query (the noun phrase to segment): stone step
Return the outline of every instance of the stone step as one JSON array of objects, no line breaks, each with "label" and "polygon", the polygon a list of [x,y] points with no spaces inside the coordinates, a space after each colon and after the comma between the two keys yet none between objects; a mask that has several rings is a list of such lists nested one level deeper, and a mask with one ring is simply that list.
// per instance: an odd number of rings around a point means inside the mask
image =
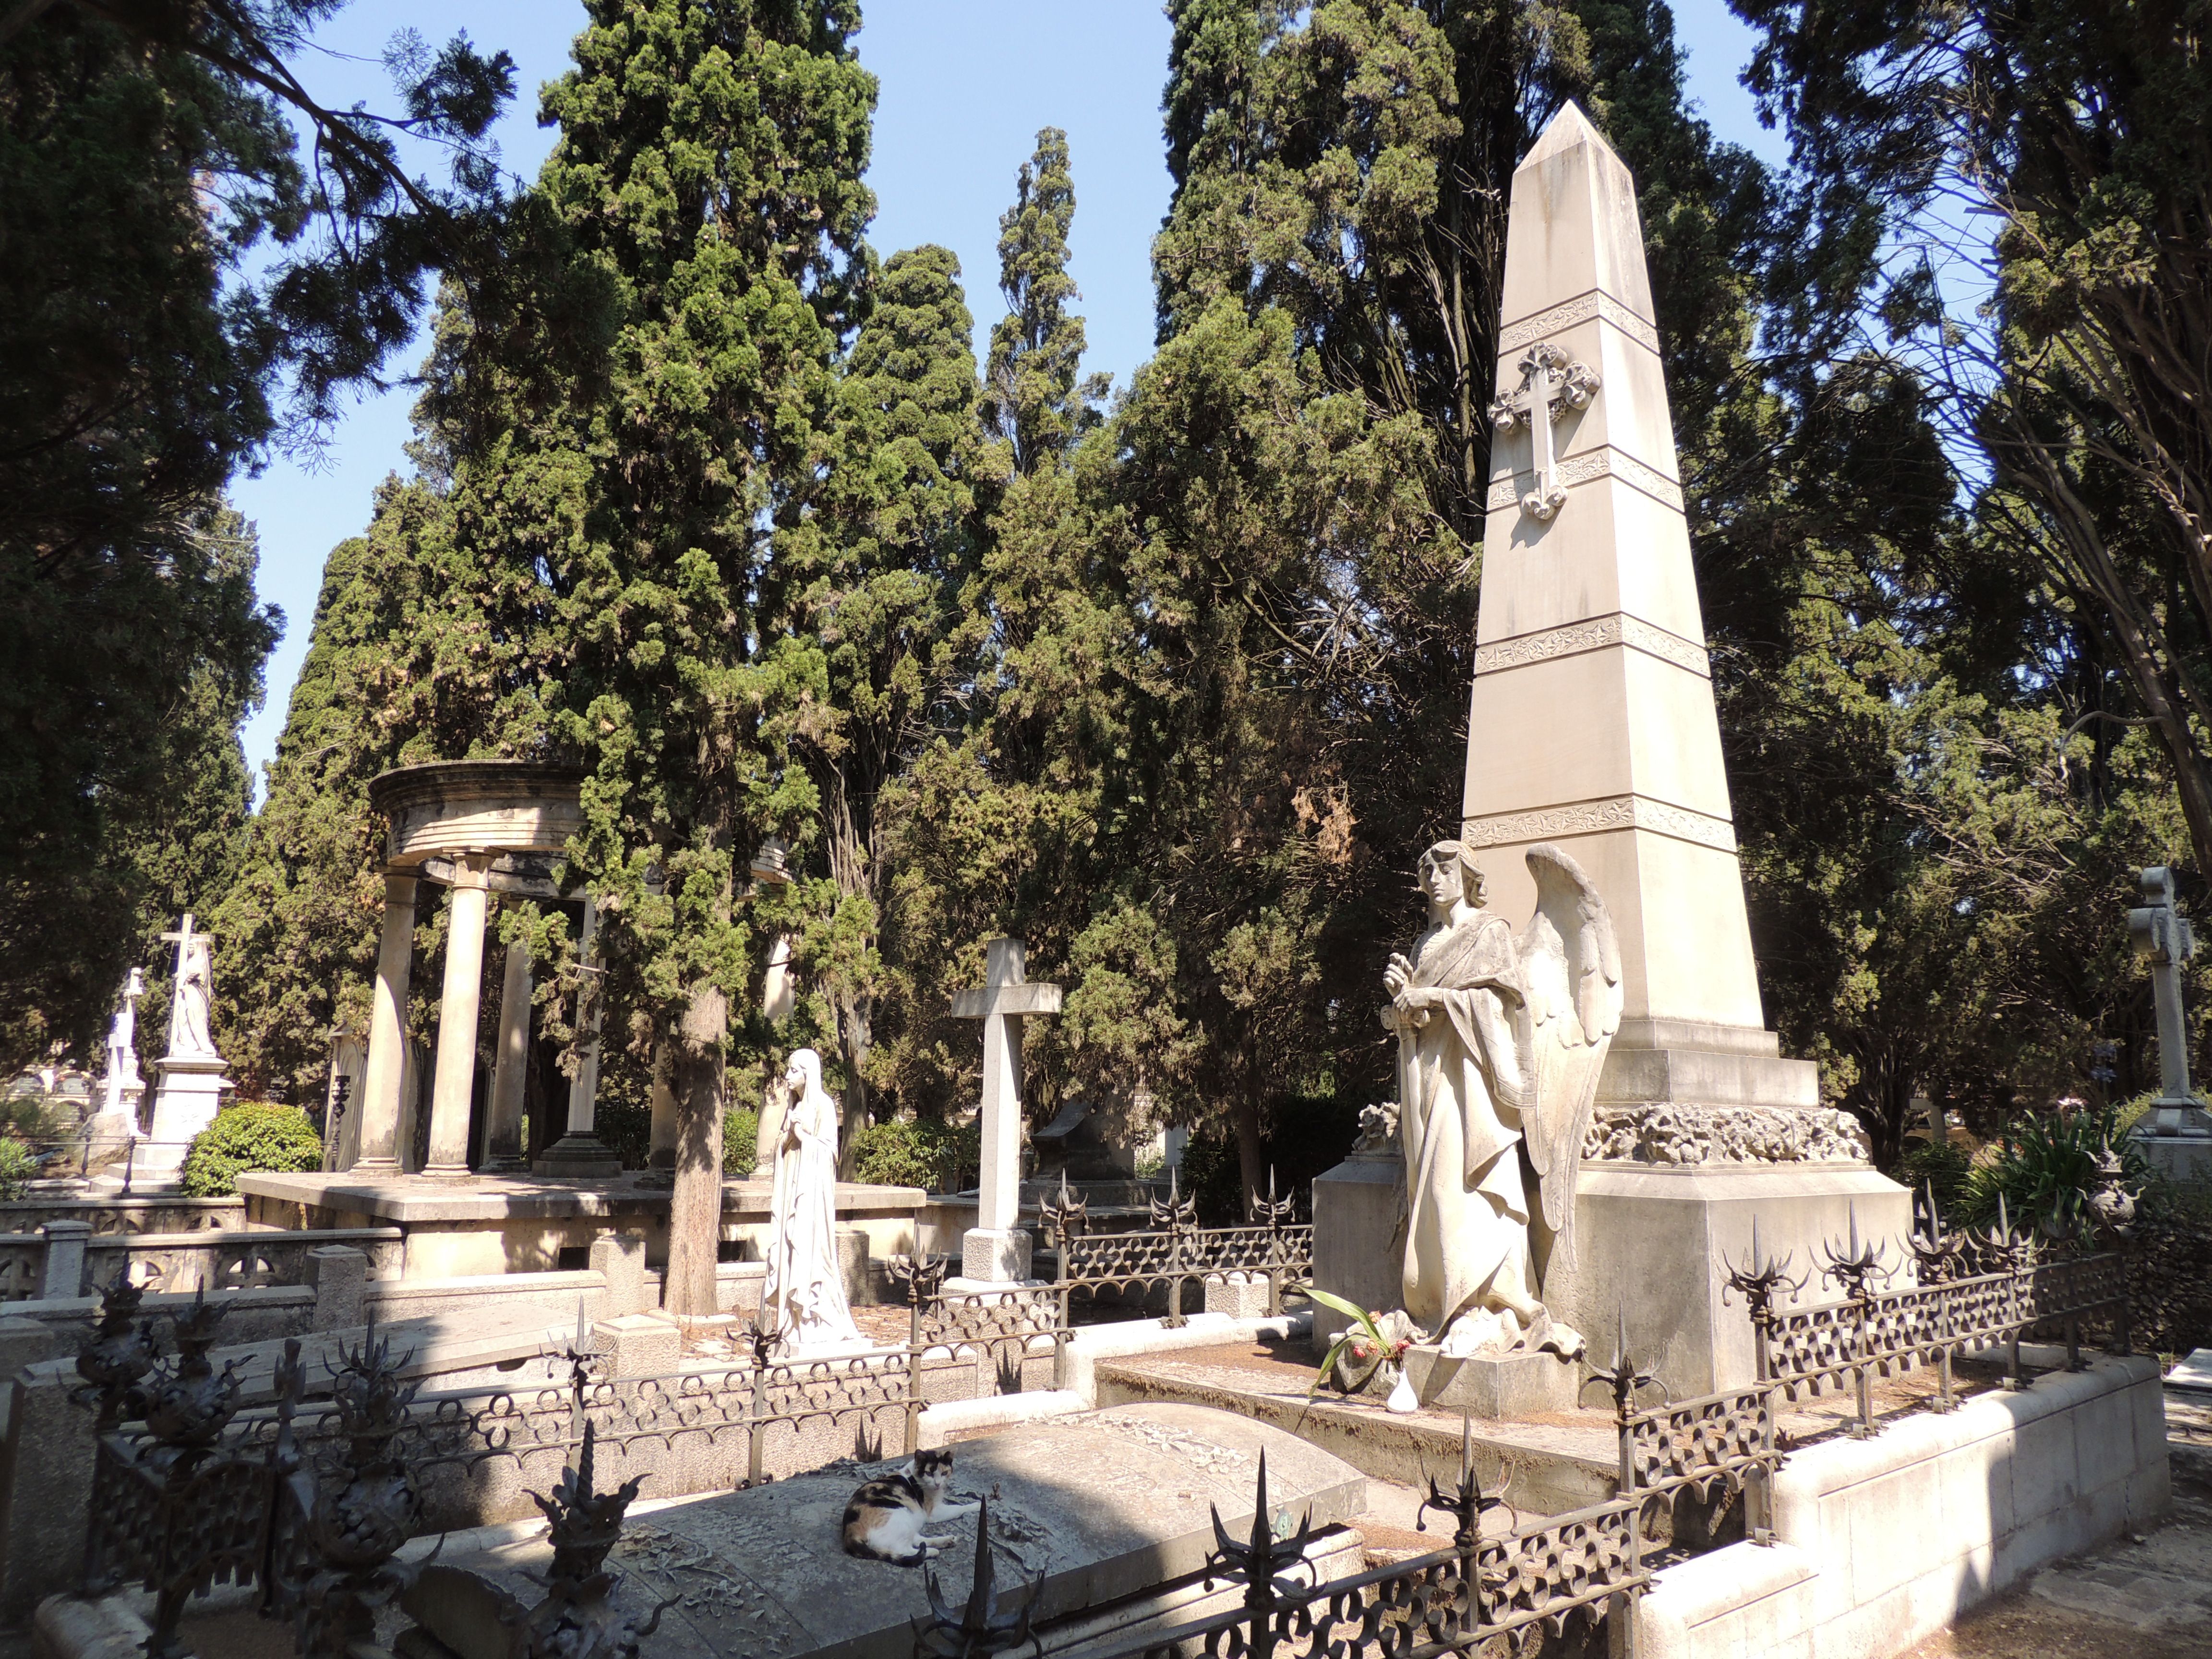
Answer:
[{"label": "stone step", "polygon": [[[1098,1361],[1095,1371],[1099,1408],[1152,1401],[1182,1403],[1232,1412],[1286,1431],[1377,1480],[1422,1489],[1431,1476],[1447,1490],[1456,1481],[1465,1419],[1455,1413],[1425,1409],[1403,1417],[1385,1412],[1379,1401],[1330,1395],[1306,1396],[1313,1370],[1275,1359],[1267,1349],[1239,1344],[1221,1349]],[[1561,1514],[1610,1499],[1617,1491],[1618,1443],[1609,1414],[1580,1411],[1530,1422],[1471,1422],[1476,1471],[1485,1492],[1501,1493],[1517,1511],[1542,1515]],[[1264,1374],[1270,1364],[1286,1374],[1279,1380]]]}]

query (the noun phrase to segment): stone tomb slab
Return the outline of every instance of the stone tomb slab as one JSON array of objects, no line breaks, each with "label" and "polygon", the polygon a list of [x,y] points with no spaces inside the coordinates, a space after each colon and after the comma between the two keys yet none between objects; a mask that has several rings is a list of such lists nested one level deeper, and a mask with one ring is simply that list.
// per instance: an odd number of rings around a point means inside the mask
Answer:
[{"label": "stone tomb slab", "polygon": [[[1092,1413],[958,1445],[953,1490],[959,1498],[988,1497],[1001,1593],[1042,1576],[1038,1620],[1064,1619],[1202,1567],[1212,1545],[1211,1505],[1233,1534],[1249,1534],[1260,1454],[1265,1450],[1275,1529],[1285,1532],[1310,1508],[1315,1525],[1348,1521],[1365,1507],[1364,1479],[1350,1465],[1274,1427],[1216,1410],[1181,1404],[1149,1404]],[[635,1518],[608,1564],[625,1575],[618,1599],[641,1615],[670,1601],[648,1647],[654,1659],[788,1659],[823,1654],[842,1659],[907,1659],[914,1646],[910,1620],[928,1616],[922,1571],[846,1556],[839,1541],[842,1508],[860,1480],[905,1466],[899,1459],[795,1476],[765,1486],[659,1508]],[[526,1574],[544,1571],[551,1553],[538,1528],[528,1540],[441,1558],[405,1600],[406,1610],[463,1659],[504,1659],[504,1638],[471,1572],[533,1607],[544,1592]],[[935,1563],[941,1594],[957,1603],[969,1592],[975,1520],[972,1514],[932,1528],[955,1540]]]}]

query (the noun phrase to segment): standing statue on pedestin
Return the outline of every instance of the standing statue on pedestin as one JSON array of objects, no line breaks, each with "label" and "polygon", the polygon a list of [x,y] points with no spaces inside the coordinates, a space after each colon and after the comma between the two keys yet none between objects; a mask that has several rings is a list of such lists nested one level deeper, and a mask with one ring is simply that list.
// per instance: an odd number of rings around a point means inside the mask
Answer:
[{"label": "standing statue on pedestin", "polygon": [[1550,1317],[1540,1297],[1549,1267],[1572,1261],[1575,1187],[1599,1073],[1623,1006],[1620,959],[1608,910],[1575,860],[1557,847],[1539,844],[1526,854],[1539,893],[1535,913],[1517,939],[1505,920],[1484,908],[1485,880],[1470,848],[1447,840],[1425,852],[1418,871],[1429,922],[1406,954],[1393,954],[1383,976],[1391,1000],[1382,1020],[1397,1036],[1407,1204],[1402,1293],[1405,1313],[1451,1357],[1545,1348],[1567,1358],[1581,1352],[1582,1335]]}]

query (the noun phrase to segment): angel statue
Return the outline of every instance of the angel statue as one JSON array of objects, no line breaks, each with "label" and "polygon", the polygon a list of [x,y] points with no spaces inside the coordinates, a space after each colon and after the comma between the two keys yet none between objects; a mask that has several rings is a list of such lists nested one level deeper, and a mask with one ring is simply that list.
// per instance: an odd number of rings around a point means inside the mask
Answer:
[{"label": "angel statue", "polygon": [[1536,910],[1517,940],[1505,919],[1485,908],[1485,878],[1468,846],[1449,840],[1431,847],[1419,861],[1419,884],[1429,902],[1429,924],[1407,954],[1393,954],[1383,977],[1392,1000],[1382,1018],[1399,1036],[1401,1129],[1409,1198],[1401,1291],[1405,1312],[1452,1357],[1542,1348],[1570,1358],[1582,1352],[1582,1335],[1550,1317],[1540,1297],[1549,1266],[1572,1263],[1574,1201],[1583,1144],[1601,1064],[1623,1007],[1620,957],[1608,910],[1575,859],[1554,845],[1537,844],[1525,855],[1538,887]]}]

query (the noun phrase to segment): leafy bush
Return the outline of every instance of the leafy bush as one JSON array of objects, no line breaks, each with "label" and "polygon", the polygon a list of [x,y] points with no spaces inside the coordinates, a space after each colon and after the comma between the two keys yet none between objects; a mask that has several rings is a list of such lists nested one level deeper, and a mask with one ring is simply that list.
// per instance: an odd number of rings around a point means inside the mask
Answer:
[{"label": "leafy bush", "polygon": [[723,1123],[723,1170],[725,1176],[745,1176],[753,1171],[759,1128],[759,1114],[751,1109],[734,1108],[725,1111]]},{"label": "leafy bush", "polygon": [[[594,1097],[593,1133],[605,1146],[616,1154],[625,1170],[644,1169],[648,1163],[650,1146],[650,1108],[646,1101],[609,1098],[604,1091]],[[565,1125],[565,1106],[558,1116]]]},{"label": "leafy bush", "polygon": [[11,1139],[0,1139],[0,1201],[12,1201],[23,1197],[28,1183],[39,1175],[38,1165],[27,1147],[20,1141]]},{"label": "leafy bush", "polygon": [[920,1187],[931,1191],[945,1191],[980,1167],[981,1134],[979,1123],[957,1128],[937,1119],[918,1119],[871,1125],[856,1135],[856,1179],[865,1183]]},{"label": "leafy bush", "polygon": [[1987,1225],[1996,1218],[2001,1196],[2007,1213],[2019,1225],[2052,1221],[2068,1226],[2082,1216],[2087,1199],[2101,1182],[2097,1162],[2108,1142],[2122,1159],[2124,1182],[2137,1189],[2152,1185],[2156,1178],[2135,1146],[2113,1132],[2112,1114],[2079,1110],[2069,1115],[2033,1117],[2008,1129],[1990,1159],[1974,1164],[1963,1191],[1964,1218],[1972,1225]]},{"label": "leafy bush", "polygon": [[1965,1149],[1947,1142],[1919,1142],[1906,1147],[1900,1161],[1899,1178],[1917,1195],[1925,1188],[1932,1187],[1936,1201],[1947,1218],[1953,1214],[1969,1183],[1972,1165],[1972,1156]]},{"label": "leafy bush", "polygon": [[263,1103],[240,1103],[222,1110],[189,1146],[180,1178],[185,1195],[198,1199],[234,1195],[237,1175],[246,1172],[300,1172],[320,1168],[323,1142],[304,1109]]}]

